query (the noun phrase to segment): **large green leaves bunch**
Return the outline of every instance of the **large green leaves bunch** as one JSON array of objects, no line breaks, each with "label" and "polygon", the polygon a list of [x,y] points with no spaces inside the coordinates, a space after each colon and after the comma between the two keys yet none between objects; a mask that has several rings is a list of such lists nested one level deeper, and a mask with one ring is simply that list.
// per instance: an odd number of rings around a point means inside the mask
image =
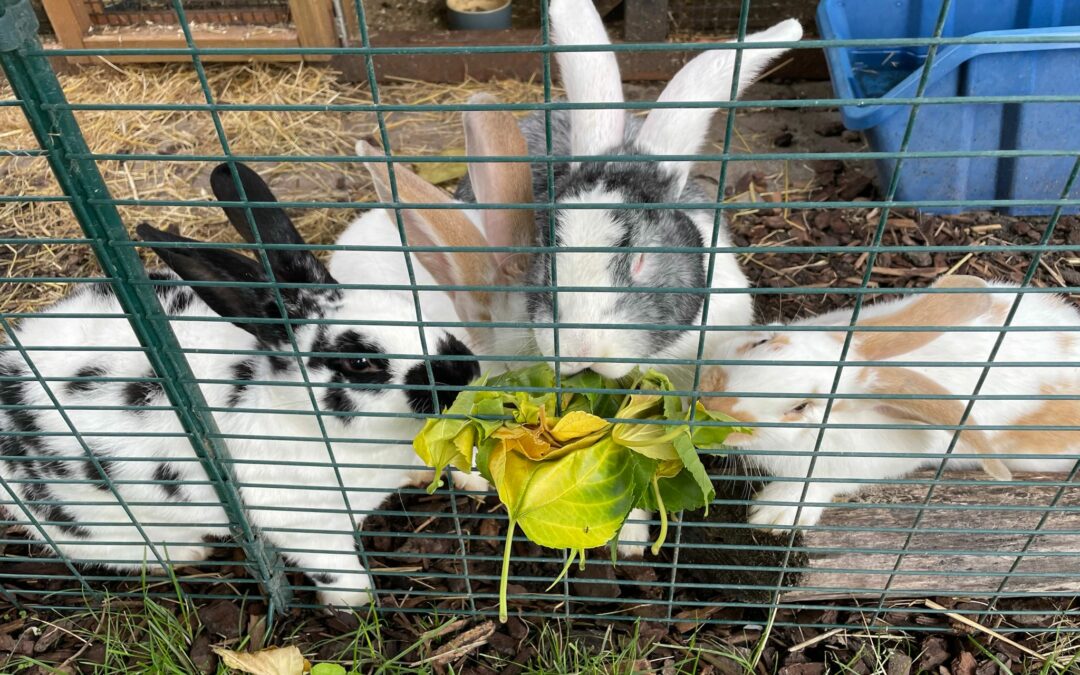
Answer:
[{"label": "large green leaves bunch", "polygon": [[[500,589],[500,616],[505,620],[507,579],[512,537],[517,528],[538,545],[571,550],[566,567],[586,549],[613,543],[634,506],[659,512],[662,529],[652,551],[656,553],[666,537],[667,513],[707,506],[716,494],[697,453],[697,448],[717,448],[734,427],[687,424],[692,417],[696,422],[734,421],[697,405],[689,412],[677,395],[663,394],[674,389],[668,378],[654,371],[634,375],[624,381],[607,380],[589,371],[562,380],[561,401],[551,389],[555,386],[554,371],[545,363],[477,381],[477,389],[461,392],[442,418],[429,420],[414,441],[415,452],[437,472],[429,491],[436,489],[441,473],[449,465],[466,472],[472,469],[474,447],[478,470],[494,485],[509,517]],[[604,389],[622,389],[633,393],[605,394]]]}]

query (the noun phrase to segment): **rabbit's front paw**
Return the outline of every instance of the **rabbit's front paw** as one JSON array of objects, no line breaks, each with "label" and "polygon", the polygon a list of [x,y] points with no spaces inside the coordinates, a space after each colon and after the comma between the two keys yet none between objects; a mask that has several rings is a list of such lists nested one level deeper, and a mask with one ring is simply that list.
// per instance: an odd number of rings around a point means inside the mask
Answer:
[{"label": "rabbit's front paw", "polygon": [[367,590],[322,589],[317,592],[317,596],[320,602],[329,607],[333,607],[337,609],[347,611],[351,609],[365,607],[372,603],[372,594]]},{"label": "rabbit's front paw", "polygon": [[[650,542],[650,530],[648,522],[631,522],[627,521],[622,528],[619,534],[618,553],[620,557],[635,558],[643,557],[646,547]],[[627,517],[631,520],[641,520],[646,521],[650,519],[650,513],[641,509],[633,509]]]},{"label": "rabbit's front paw", "polygon": [[[793,527],[816,525],[819,521],[824,507],[805,505],[799,508],[803,484],[794,482],[774,482],[769,484],[755,495],[754,502],[749,508],[749,523],[759,529],[780,533],[789,530]],[[815,491],[811,489],[807,494],[807,501],[817,501]],[[760,502],[777,502],[774,504],[765,504]]]}]

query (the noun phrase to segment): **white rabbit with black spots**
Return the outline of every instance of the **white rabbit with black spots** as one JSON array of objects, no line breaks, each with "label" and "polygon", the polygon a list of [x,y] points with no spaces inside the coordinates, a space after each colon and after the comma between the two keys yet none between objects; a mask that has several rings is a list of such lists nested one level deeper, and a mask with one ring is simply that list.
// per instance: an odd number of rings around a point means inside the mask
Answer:
[{"label": "white rabbit with black spots", "polygon": [[[143,240],[180,245],[153,249],[171,270],[150,273],[171,325],[226,442],[249,521],[270,544],[314,579],[321,602],[350,608],[370,602],[371,579],[357,557],[355,527],[393,491],[416,480],[423,468],[408,443],[421,425],[418,417],[436,409],[416,327],[387,325],[415,319],[412,303],[379,291],[344,290],[308,249],[282,208],[251,208],[261,242],[296,246],[266,251],[300,354],[294,353],[274,295],[269,287],[234,284],[268,281],[261,263],[228,250],[184,246],[193,241],[143,224],[138,231]],[[211,551],[205,538],[230,536],[228,516],[135,336],[110,285],[88,285],[16,327],[15,334],[99,463],[91,462],[32,373],[31,364],[16,351],[0,352],[0,474],[18,499],[7,507],[20,521],[38,521],[62,555],[76,561],[130,570],[162,571],[112,490],[116,489],[155,549],[171,564],[196,563]],[[471,357],[467,347],[447,330],[430,330],[426,337],[436,386],[462,387],[479,374],[476,361],[438,357]],[[249,167],[236,165],[246,196],[250,201],[276,201],[268,186]],[[227,165],[214,170],[210,184],[219,201],[242,201]],[[229,221],[249,243],[255,239],[243,208],[225,208]],[[58,345],[116,348],[112,351],[36,349]],[[324,439],[328,439],[348,498],[347,505]],[[69,319],[70,314],[107,315],[99,318]],[[450,403],[455,391],[444,391],[442,406]]]},{"label": "white rabbit with black spots", "polygon": [[[781,479],[770,483],[756,495],[749,522],[769,530],[817,524],[824,507],[836,497],[858,491],[862,480],[900,478],[925,466],[939,466],[953,439],[968,403],[963,397],[972,395],[999,334],[1016,296],[1015,285],[963,276],[941,278],[934,289],[971,289],[967,291],[920,294],[897,301],[868,304],[860,314],[858,326],[878,329],[855,332],[842,373],[812,474],[808,476],[836,366],[791,364],[795,361],[838,362],[846,333],[828,327],[849,327],[852,311],[847,308],[791,324],[796,327],[826,327],[820,331],[789,331],[764,329],[734,338],[722,358],[749,362],[708,368],[703,377],[703,389],[728,395],[703,398],[705,405],[749,424],[786,425],[754,427],[751,434],[733,433],[726,442],[738,449],[747,463]],[[1047,430],[1040,427],[1080,426],[1080,312],[1063,297],[1041,292],[1024,293],[1010,326],[1046,328],[1007,332],[983,385],[964,425],[1014,426],[1007,430],[961,429],[948,467],[980,466],[995,478],[1008,478],[1010,470],[1069,471],[1080,457],[1080,430]],[[936,331],[929,327],[984,328],[980,331]],[[1010,365],[1033,361],[1055,364],[1042,366]],[[800,498],[808,477],[809,486],[800,512]],[[903,332],[883,330],[891,327],[908,328]],[[1031,457],[998,458],[994,454]]]}]

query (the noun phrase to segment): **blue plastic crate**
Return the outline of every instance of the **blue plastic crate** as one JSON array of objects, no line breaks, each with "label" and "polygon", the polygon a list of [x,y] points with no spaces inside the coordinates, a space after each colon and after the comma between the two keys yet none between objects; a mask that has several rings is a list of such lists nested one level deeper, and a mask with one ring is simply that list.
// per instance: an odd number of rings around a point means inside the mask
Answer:
[{"label": "blue plastic crate", "polygon": [[[946,37],[975,36],[986,43],[942,46],[933,61],[924,97],[991,96],[1080,96],[1080,0],[952,0],[942,35]],[[914,152],[953,152],[1066,150],[1080,154],[1080,103],[979,103],[921,104],[907,150]],[[951,213],[980,208],[923,205],[919,202],[974,200],[1059,200],[1076,160],[1075,156],[906,158],[901,165],[896,198],[929,213]],[[867,104],[842,106],[843,123],[850,129],[864,131],[874,151],[898,152],[909,118],[911,106],[874,104],[873,100],[915,97],[928,47],[881,45],[871,47],[830,47],[826,51],[832,82],[838,98],[867,100]],[[817,11],[818,28],[824,39],[868,39],[932,37],[943,0],[822,0]],[[1074,35],[1078,42],[994,44],[998,36]],[[1054,206],[1018,205],[1001,210],[1014,215],[1048,214]],[[897,159],[878,160],[878,170],[882,188],[890,184]],[[1080,180],[1066,198],[1080,200]],[[1068,205],[1065,212],[1080,213],[1079,205]]]}]

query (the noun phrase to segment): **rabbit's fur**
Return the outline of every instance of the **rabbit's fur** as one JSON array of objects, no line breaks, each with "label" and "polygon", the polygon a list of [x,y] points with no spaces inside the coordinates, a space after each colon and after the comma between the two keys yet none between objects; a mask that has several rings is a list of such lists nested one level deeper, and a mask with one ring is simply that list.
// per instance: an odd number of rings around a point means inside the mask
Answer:
[{"label": "rabbit's fur", "polygon": [[[975,292],[929,293],[865,306],[857,325],[876,328],[957,326],[957,331],[857,331],[853,337],[811,478],[840,479],[835,482],[810,482],[797,525],[816,525],[826,504],[841,495],[857,492],[861,480],[899,478],[925,466],[938,466],[953,440],[957,426],[984,368],[976,364],[988,362],[1000,330],[966,331],[962,328],[1001,328],[1016,297],[1014,285],[957,275],[939,280],[936,289],[969,289]],[[749,424],[785,424],[753,427],[753,434],[732,434],[728,439],[750,465],[779,478],[756,495],[749,522],[767,529],[792,526],[810,466],[836,369],[835,365],[804,365],[791,362],[838,362],[845,331],[785,331],[766,328],[732,339],[724,358],[748,363],[708,367],[703,377],[703,387],[726,395],[706,397],[704,404]],[[979,430],[977,426],[1077,426],[1080,419],[1080,312],[1060,296],[1037,292],[1024,294],[1011,327],[1045,326],[1048,330],[1007,332],[979,394],[992,398],[976,400],[963,429],[948,467],[981,466],[994,477],[1006,478],[1011,470],[1068,471],[1080,455],[1080,431]],[[792,324],[797,327],[849,327],[852,310],[840,310]],[[883,360],[926,365],[859,365]],[[1035,361],[1056,365],[1027,367],[1008,364]],[[915,423],[926,428],[880,428]],[[1016,400],[1022,396],[1051,397],[1043,400]],[[1022,456],[995,458],[993,454]],[[903,456],[924,453],[926,458]]]},{"label": "rabbit's fur", "polygon": [[[530,230],[516,237],[531,243],[570,249],[556,254],[554,279],[550,252],[532,254],[517,283],[522,285],[596,289],[558,292],[559,366],[566,375],[589,367],[608,377],[623,377],[645,356],[656,359],[695,359],[699,333],[690,329],[701,322],[704,294],[678,290],[713,288],[706,325],[744,325],[752,322],[752,303],[749,294],[729,292],[749,285],[732,254],[716,254],[711,281],[707,278],[709,256],[693,252],[646,252],[639,249],[666,247],[692,249],[713,245],[715,210],[664,208],[579,208],[584,204],[707,203],[714,200],[689,179],[691,161],[588,161],[553,164],[554,184],[549,187],[547,162],[533,164],[533,197],[538,204],[555,200],[553,241],[548,210],[539,208]],[[642,121],[619,108],[559,110],[550,113],[552,154],[556,156],[639,155],[694,155],[706,141],[715,108],[657,108]],[[622,103],[622,81],[613,52],[556,52],[560,73],[570,103]],[[677,73],[660,97],[659,102],[728,101],[733,91],[735,50],[715,50],[702,53]],[[603,24],[591,0],[552,0],[550,11],[553,42],[564,46],[609,44]],[[744,49],[736,92],[746,88],[784,48]],[[506,319],[552,325],[557,312],[551,293],[532,293],[523,314]],[[530,155],[547,155],[546,114],[534,113],[521,122]],[[746,37],[747,42],[798,41],[803,33],[797,21],[787,20],[766,31]],[[536,327],[532,335],[541,354],[555,357],[555,331],[546,327]],[[456,193],[463,201],[484,200],[466,179]],[[715,245],[728,248],[733,245],[721,218]],[[665,367],[679,384],[688,384],[687,369]],[[612,247],[616,252],[579,250]]]},{"label": "rabbit's fur", "polygon": [[[281,319],[276,299],[267,288],[167,285],[175,280],[236,282],[267,281],[262,264],[228,250],[179,247],[154,249],[173,271],[150,272],[162,305],[175,319],[170,322],[232,456],[231,468],[251,522],[271,545],[313,578],[322,602],[349,607],[368,603],[371,583],[357,556],[355,526],[391,492],[415,480],[421,467],[408,442],[419,428],[418,416],[436,410],[416,327],[372,324],[416,320],[411,300],[376,290],[342,290],[309,250],[266,250],[275,279],[280,282],[321,285],[314,288],[281,288],[280,294],[292,320],[292,333],[311,387],[307,386],[283,323],[252,323],[234,317]],[[6,407],[0,414],[0,435],[0,473],[15,503],[7,506],[39,540],[44,535],[70,560],[130,570],[202,561],[210,551],[206,538],[231,536],[230,524],[213,483],[194,453],[159,380],[135,381],[131,378],[155,378],[110,285],[92,283],[19,325],[13,337],[30,352],[30,364],[17,351],[0,352],[0,398]],[[251,211],[262,243],[304,244],[282,209],[254,207]],[[437,385],[464,386],[479,373],[473,360],[431,360]],[[470,357],[467,347],[448,329],[431,329],[426,336],[429,354]],[[249,201],[275,201],[269,189],[254,172],[239,163],[236,168]],[[215,196],[224,201],[242,201],[226,164],[211,177]],[[243,208],[226,208],[230,221],[249,242],[255,240]],[[146,240],[184,244],[190,240],[142,225],[138,232]],[[52,403],[36,369],[58,400],[79,439]],[[39,350],[54,345],[93,346],[93,351]],[[66,318],[72,314],[106,315],[110,318]],[[220,316],[231,317],[235,323],[210,321]],[[143,529],[139,533],[125,507]]]}]

